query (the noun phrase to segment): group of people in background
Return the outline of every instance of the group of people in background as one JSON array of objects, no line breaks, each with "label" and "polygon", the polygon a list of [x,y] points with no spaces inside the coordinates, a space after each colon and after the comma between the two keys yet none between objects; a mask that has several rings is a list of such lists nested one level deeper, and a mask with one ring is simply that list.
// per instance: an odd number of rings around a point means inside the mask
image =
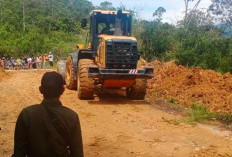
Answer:
[{"label": "group of people in background", "polygon": [[42,69],[42,68],[46,69],[48,64],[51,66],[49,67],[53,67],[53,63],[54,59],[53,55],[50,51],[49,54],[39,55],[36,57],[25,56],[24,58],[16,57],[18,58],[10,57],[12,58],[0,57],[0,67],[4,68],[6,70],[12,70],[29,69]]}]

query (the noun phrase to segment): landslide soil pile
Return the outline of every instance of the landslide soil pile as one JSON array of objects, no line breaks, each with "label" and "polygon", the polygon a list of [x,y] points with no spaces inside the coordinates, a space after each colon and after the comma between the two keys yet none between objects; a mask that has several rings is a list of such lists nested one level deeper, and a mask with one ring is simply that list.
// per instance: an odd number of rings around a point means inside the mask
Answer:
[{"label": "landslide soil pile", "polygon": [[4,69],[0,67],[0,81],[8,76],[9,76],[5,71]]},{"label": "landslide soil pile", "polygon": [[200,68],[196,68],[190,69],[184,67],[180,65],[176,65],[174,61],[168,62],[163,64],[158,61],[154,61],[154,74],[155,72],[154,78],[151,79],[148,84],[148,92],[151,96],[153,100],[157,101],[158,100],[168,100],[176,102],[180,105],[186,107],[190,107],[193,102],[200,104],[206,105],[211,112],[226,112],[224,113],[232,112],[232,75],[228,73],[223,75],[212,70],[204,70]]}]

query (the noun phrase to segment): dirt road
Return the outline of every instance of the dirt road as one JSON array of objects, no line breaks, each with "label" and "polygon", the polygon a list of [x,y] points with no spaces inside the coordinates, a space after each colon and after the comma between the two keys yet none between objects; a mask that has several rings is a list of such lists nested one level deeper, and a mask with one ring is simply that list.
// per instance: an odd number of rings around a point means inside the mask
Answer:
[{"label": "dirt road", "polygon": [[[232,157],[232,136],[231,132],[216,127],[203,125],[193,126],[183,123],[175,125],[174,121],[182,117],[160,109],[157,104],[150,104],[145,101],[130,101],[118,92],[106,91],[106,94],[102,94],[93,101],[84,101],[78,100],[76,91],[72,91],[66,90],[61,99],[64,105],[78,112],[80,117],[83,135],[85,157],[164,157],[208,156],[219,156]],[[18,115],[22,108],[30,105],[39,103],[42,99],[38,89],[44,70],[37,71],[15,71],[9,72],[11,77],[0,82],[0,157],[8,157],[12,154],[13,148],[13,140],[15,123]]]}]

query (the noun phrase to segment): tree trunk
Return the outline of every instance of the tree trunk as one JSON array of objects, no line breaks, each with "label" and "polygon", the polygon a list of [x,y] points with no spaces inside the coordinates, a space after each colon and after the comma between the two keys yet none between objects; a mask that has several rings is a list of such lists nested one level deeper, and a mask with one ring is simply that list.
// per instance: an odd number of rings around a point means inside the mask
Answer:
[{"label": "tree trunk", "polygon": [[187,19],[188,13],[188,9],[189,1],[188,0],[184,0],[185,4],[185,11],[184,22],[183,26],[184,24],[184,28],[186,28]]},{"label": "tree trunk", "polygon": [[25,33],[26,28],[25,15],[25,1],[23,1],[23,30]]}]

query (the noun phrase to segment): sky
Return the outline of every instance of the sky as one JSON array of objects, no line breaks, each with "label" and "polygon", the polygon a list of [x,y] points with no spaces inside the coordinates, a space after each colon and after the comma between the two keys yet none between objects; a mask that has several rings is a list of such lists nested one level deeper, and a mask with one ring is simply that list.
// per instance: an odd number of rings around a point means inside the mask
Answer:
[{"label": "sky", "polygon": [[[148,20],[152,20],[153,19],[152,15],[158,7],[163,7],[166,9],[166,13],[163,16],[163,22],[167,22],[172,24],[176,24],[178,20],[182,19],[183,15],[184,7],[184,0],[107,0],[108,1],[110,2],[116,7],[120,5],[120,3],[124,4],[128,9],[135,9],[139,11],[139,18]],[[211,0],[202,0],[198,8],[204,10],[206,10],[211,3]],[[105,0],[88,0],[91,1],[95,6],[98,5]],[[197,2],[193,2],[192,5],[196,3]]]}]

